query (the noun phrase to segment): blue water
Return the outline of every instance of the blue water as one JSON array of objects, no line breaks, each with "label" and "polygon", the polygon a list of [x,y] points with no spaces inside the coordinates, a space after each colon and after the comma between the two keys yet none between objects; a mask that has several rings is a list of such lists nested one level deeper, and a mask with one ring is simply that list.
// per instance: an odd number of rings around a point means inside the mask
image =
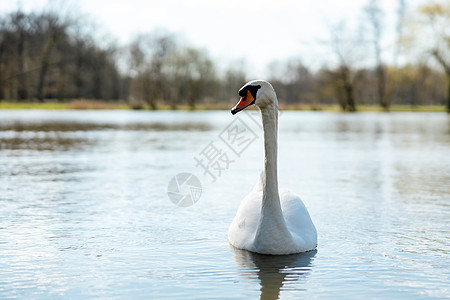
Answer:
[{"label": "blue water", "polygon": [[[283,112],[279,119],[279,184],[296,192],[302,197],[318,230],[319,242],[317,251],[284,257],[258,255],[232,248],[227,241],[227,231],[241,200],[252,188],[263,166],[262,134],[257,113],[244,112],[232,117],[227,111],[198,112],[71,111],[0,111],[0,298],[84,298],[263,299],[335,298],[354,299],[413,299],[450,298],[450,116],[442,113],[366,113],[348,114],[313,112]],[[176,206],[167,194],[169,181],[181,172],[191,173],[201,181],[201,196],[189,207]],[[196,163],[213,146],[224,159],[220,171],[213,168],[207,172]],[[236,149],[228,137],[234,125],[245,128],[248,139]]]}]

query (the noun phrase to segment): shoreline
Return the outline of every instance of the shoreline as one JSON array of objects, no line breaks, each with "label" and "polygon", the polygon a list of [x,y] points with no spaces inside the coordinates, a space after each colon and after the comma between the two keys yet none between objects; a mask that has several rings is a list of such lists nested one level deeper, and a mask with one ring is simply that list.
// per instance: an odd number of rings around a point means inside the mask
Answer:
[{"label": "shoreline", "polygon": [[[37,102],[0,101],[0,110],[89,110],[153,110],[149,107],[143,106],[138,109],[134,108],[130,105],[124,102],[109,102],[90,100],[75,100],[68,102],[45,102],[41,103]],[[338,105],[299,104],[280,104],[280,110],[291,111],[314,111],[337,112],[342,112]],[[196,111],[219,110],[229,110],[234,104],[199,104],[193,109],[187,105],[179,105],[174,110],[172,106],[165,104],[158,105],[158,107],[155,111],[161,110],[162,111],[173,110],[188,111],[192,110]],[[446,112],[446,106],[429,105],[409,106],[411,105],[391,105],[389,112]],[[357,112],[383,112],[383,109],[377,105],[357,105]]]}]

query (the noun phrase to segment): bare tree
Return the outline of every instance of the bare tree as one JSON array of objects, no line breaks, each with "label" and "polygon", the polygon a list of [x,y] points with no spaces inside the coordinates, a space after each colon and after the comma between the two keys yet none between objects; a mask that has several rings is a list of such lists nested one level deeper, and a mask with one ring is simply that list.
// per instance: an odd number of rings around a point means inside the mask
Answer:
[{"label": "bare tree", "polygon": [[175,38],[170,33],[158,31],[149,34],[140,36],[130,45],[130,58],[134,76],[132,92],[132,98],[142,99],[153,109],[157,109],[157,101],[163,98],[167,84],[165,78],[164,70],[170,56],[175,50]]},{"label": "bare tree", "polygon": [[435,2],[423,5],[419,7],[409,25],[410,27],[410,38],[415,49],[420,49],[425,53],[432,56],[435,62],[442,68],[447,78],[447,96],[445,102],[446,109],[450,114],[450,30],[450,2],[444,2]]},{"label": "bare tree", "polygon": [[310,103],[317,102],[313,94],[316,89],[316,87],[312,72],[305,66],[301,60],[292,58],[284,62],[272,62],[269,66],[271,73],[271,77],[270,79],[272,83],[276,88],[278,97],[279,97],[280,101],[290,103],[297,103],[300,101]]},{"label": "bare tree", "polygon": [[214,65],[205,52],[197,49],[188,47],[180,49],[171,57],[168,75],[172,86],[177,89],[178,100],[186,100],[190,108],[194,109],[197,101],[202,99],[208,94],[212,94],[216,89],[216,74]]},{"label": "bare tree", "polygon": [[337,59],[338,65],[337,69],[331,73],[331,77],[335,85],[335,91],[339,104],[343,110],[353,112],[357,110],[354,89],[354,79],[355,73],[354,69],[356,64],[357,56],[357,52],[359,49],[359,45],[361,45],[361,41],[350,36],[346,33],[345,23],[341,22],[330,31],[331,35],[331,47]]},{"label": "bare tree", "polygon": [[36,28],[40,33],[46,40],[43,46],[40,62],[40,67],[38,79],[37,92],[36,96],[40,102],[43,102],[45,97],[44,90],[45,85],[49,67],[51,60],[52,52],[59,40],[63,39],[66,33],[66,29],[67,25],[61,20],[59,16],[53,13],[48,13],[36,18]]},{"label": "bare tree", "polygon": [[377,81],[377,96],[379,105],[384,109],[382,110],[388,111],[390,105],[389,100],[386,94],[386,75],[385,66],[382,59],[382,48],[381,44],[382,34],[382,22],[383,12],[380,7],[378,0],[369,0],[369,2],[364,9],[369,21],[371,29],[372,35],[372,43],[374,51],[375,61],[376,66],[375,70]]},{"label": "bare tree", "polygon": [[220,92],[219,98],[224,100],[234,102],[237,96],[237,92],[244,83],[248,81],[245,74],[244,70],[246,65],[245,61],[241,59],[230,63],[228,69],[227,68],[221,77]]},{"label": "bare tree", "polygon": [[446,104],[447,110],[450,114],[450,34],[449,30],[450,26],[450,2],[445,4],[434,4],[426,5],[421,7],[421,13],[427,16],[430,22],[437,40],[435,46],[431,50],[431,54],[444,70],[447,77],[447,99]]},{"label": "bare tree", "polygon": [[446,104],[447,112],[450,113],[450,61],[444,57],[444,54],[436,48],[432,50],[432,54],[438,62],[443,68],[447,77],[447,97]]},{"label": "bare tree", "polygon": [[28,16],[19,10],[15,13],[10,15],[11,20],[10,23],[11,27],[11,31],[15,33],[15,37],[14,42],[16,46],[17,85],[17,97],[22,100],[27,99],[29,95],[28,90],[27,81],[27,77],[25,64],[26,56],[26,43],[28,32],[29,22]]},{"label": "bare tree", "polygon": [[7,49],[7,43],[8,45],[7,36],[7,31],[5,27],[5,23],[4,21],[0,21],[0,101],[5,98],[5,86],[6,76],[7,70],[6,72],[7,65],[6,61]]}]

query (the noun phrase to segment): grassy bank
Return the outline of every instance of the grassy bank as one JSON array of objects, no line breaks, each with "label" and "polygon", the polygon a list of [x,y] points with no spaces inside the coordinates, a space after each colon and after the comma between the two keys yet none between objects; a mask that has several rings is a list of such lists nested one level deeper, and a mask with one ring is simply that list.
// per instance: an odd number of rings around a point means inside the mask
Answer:
[{"label": "grassy bank", "polygon": [[[445,112],[446,110],[445,106],[425,105],[420,106],[400,105],[393,105],[389,108],[391,112]],[[325,111],[340,112],[341,108],[337,105],[301,105],[303,104],[295,105],[285,105],[281,104],[279,109],[286,110],[294,110],[317,111]],[[358,105],[356,110],[363,112],[383,112],[383,110],[380,106],[374,105]]]},{"label": "grassy bank", "polygon": [[[92,100],[73,100],[68,102],[53,102],[49,101],[41,103],[37,102],[27,102],[5,101],[0,101],[0,109],[32,109],[55,110],[83,110],[108,109],[113,110],[117,109],[122,110],[129,110],[133,108],[124,102],[108,102]],[[339,105],[317,105],[295,104],[280,104],[280,109],[286,110],[319,111],[328,111],[339,112],[340,110]],[[390,111],[395,112],[445,112],[446,110],[444,106],[436,106],[432,105],[420,106],[398,105],[394,105],[390,107]],[[194,110],[228,110],[234,105],[232,104],[221,103],[223,104],[198,104]],[[374,105],[360,105],[356,108],[360,111],[373,112],[382,111],[381,107]],[[158,106],[158,110],[171,110],[172,106],[163,104]],[[178,110],[192,110],[188,105],[180,105],[175,108]],[[149,110],[149,107],[144,106],[142,109]]]}]

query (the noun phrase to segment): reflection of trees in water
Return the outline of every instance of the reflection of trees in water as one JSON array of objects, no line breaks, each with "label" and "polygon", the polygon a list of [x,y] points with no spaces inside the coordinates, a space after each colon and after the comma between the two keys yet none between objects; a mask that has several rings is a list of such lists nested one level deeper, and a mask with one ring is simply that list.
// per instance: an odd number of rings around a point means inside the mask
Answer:
[{"label": "reflection of trees in water", "polygon": [[49,151],[58,151],[81,150],[86,147],[98,144],[98,137],[87,134],[90,132],[113,131],[146,131],[150,132],[169,131],[207,131],[212,128],[209,124],[200,122],[178,123],[161,123],[157,122],[147,123],[128,123],[124,124],[110,123],[99,123],[60,121],[45,121],[41,122],[5,122],[0,124],[0,150],[26,150]]},{"label": "reflection of trees in water", "polygon": [[60,134],[55,133],[51,135],[33,134],[24,134],[16,133],[13,137],[9,138],[2,138],[0,141],[0,150],[21,150],[52,151],[60,151],[79,150],[83,148],[84,146],[93,144],[95,142],[88,139],[78,138],[73,138],[65,137]]},{"label": "reflection of trees in water", "polygon": [[100,123],[60,121],[44,121],[42,122],[26,122],[28,123],[20,122],[4,123],[0,125],[0,131],[4,130],[23,131],[57,132],[93,131],[104,130],[115,130],[144,131],[163,131],[180,130],[187,131],[191,130],[202,131],[206,131],[211,129],[210,125],[206,123],[198,122],[174,123],[165,122],[165,123],[160,122],[142,123],[133,123],[119,124],[115,122],[107,123]]},{"label": "reflection of trees in water", "polygon": [[278,299],[280,291],[284,284],[293,282],[305,277],[312,270],[312,261],[318,250],[311,251],[304,253],[289,255],[279,255],[279,256],[259,254],[235,248],[231,246],[234,252],[234,257],[238,265],[241,275],[252,279],[256,277],[260,280],[261,290],[260,299]]}]

